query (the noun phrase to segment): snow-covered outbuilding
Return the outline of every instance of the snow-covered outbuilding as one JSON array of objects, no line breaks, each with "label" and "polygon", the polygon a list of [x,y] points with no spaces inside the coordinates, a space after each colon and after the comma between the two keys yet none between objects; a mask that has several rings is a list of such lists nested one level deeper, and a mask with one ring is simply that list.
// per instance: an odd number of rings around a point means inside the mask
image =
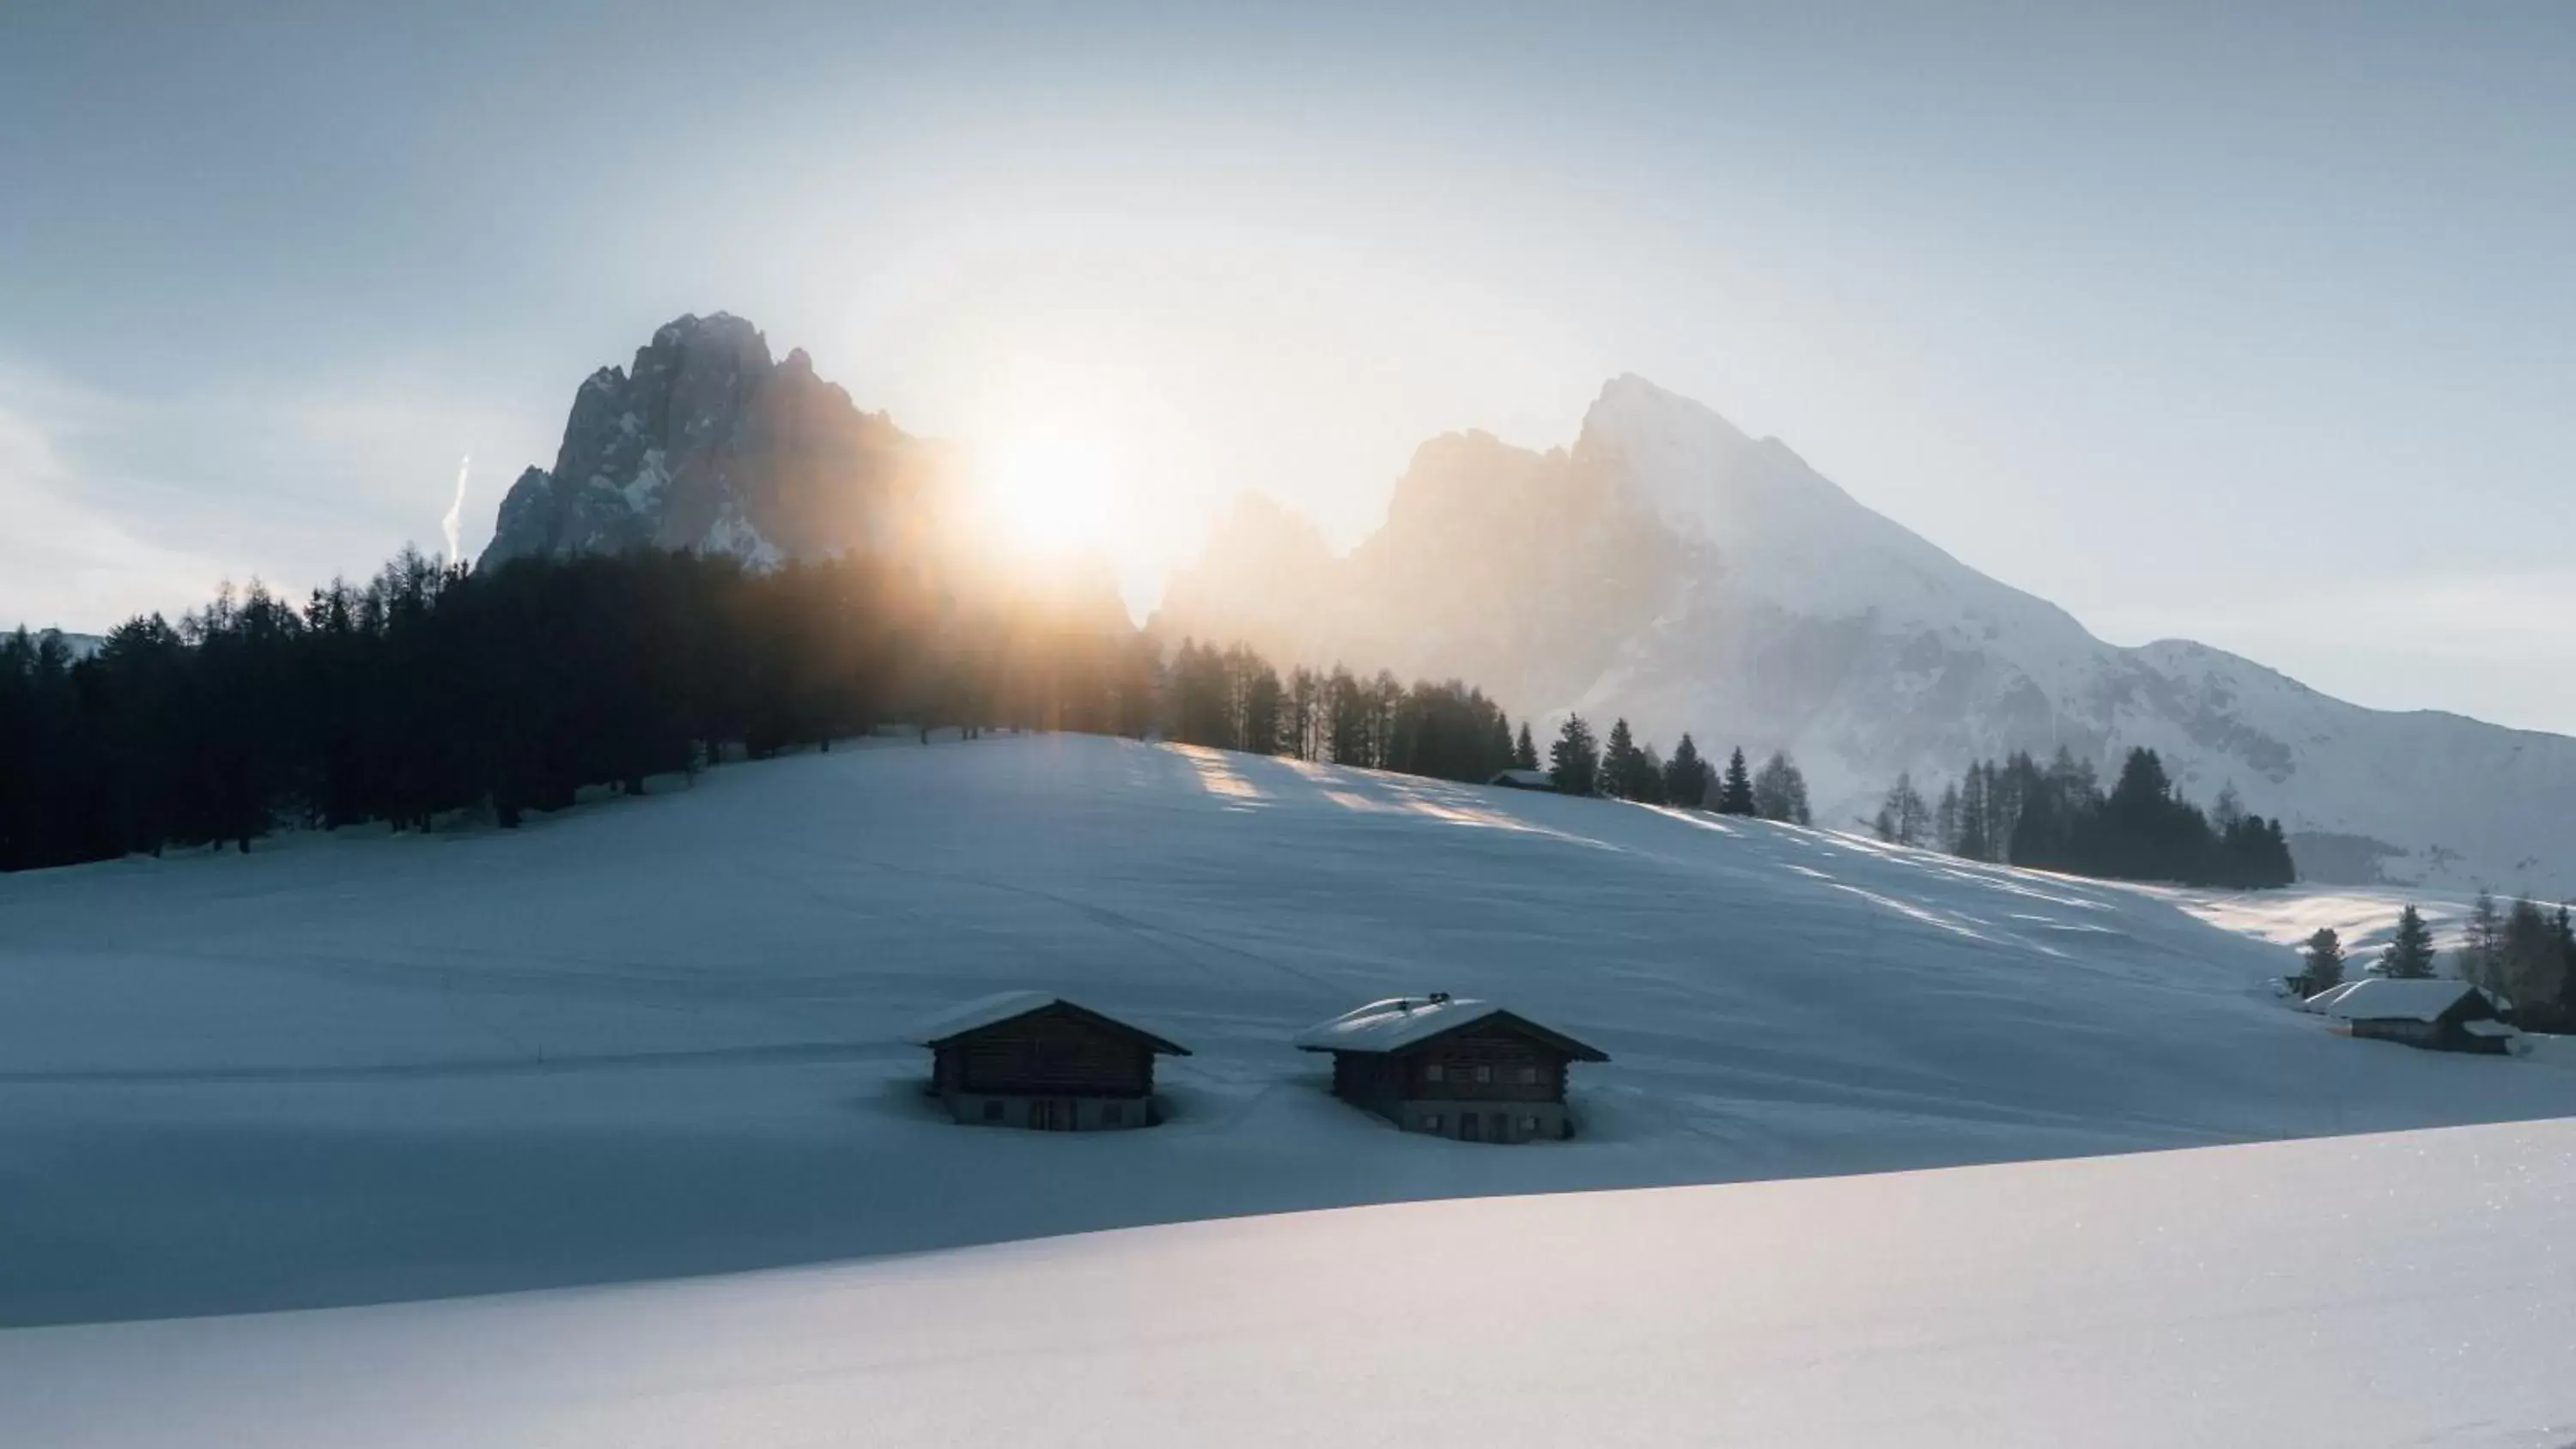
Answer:
[{"label": "snow-covered outbuilding", "polygon": [[1491,1003],[1435,993],[1373,1002],[1299,1034],[1294,1043],[1301,1050],[1332,1054],[1334,1095],[1395,1122],[1402,1129],[1469,1141],[1516,1142],[1571,1137],[1573,1125],[1565,1103],[1569,1064],[1609,1060],[1600,1050]]},{"label": "snow-covered outbuilding", "polygon": [[1184,1048],[1153,1032],[1048,993],[1014,990],[968,1001],[915,1025],[909,1039],[934,1053],[930,1088],[958,1122],[1063,1131],[1124,1129],[1148,1125],[1155,1120],[1152,1097],[1156,1056],[1190,1054]]},{"label": "snow-covered outbuilding", "polygon": [[1516,789],[1551,792],[1555,790],[1554,778],[1547,770],[1516,768],[1501,770],[1488,781],[1488,785]]},{"label": "snow-covered outbuilding", "polygon": [[2485,990],[2462,980],[2431,978],[2402,979],[2374,977],[2350,983],[2310,1000],[2306,1008],[2346,1023],[2352,1036],[2396,1041],[2427,1049],[2493,1054],[2508,1054],[2515,1031],[2503,1021],[2498,1001]]}]

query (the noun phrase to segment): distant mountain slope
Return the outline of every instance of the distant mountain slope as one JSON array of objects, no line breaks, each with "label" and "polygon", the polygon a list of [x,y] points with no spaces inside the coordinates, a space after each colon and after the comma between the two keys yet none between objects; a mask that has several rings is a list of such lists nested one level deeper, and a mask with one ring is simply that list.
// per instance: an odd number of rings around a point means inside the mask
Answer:
[{"label": "distant mountain slope", "polygon": [[554,467],[524,471],[502,501],[483,567],[521,556],[611,551],[643,545],[730,554],[758,566],[855,550],[890,549],[918,522],[923,480],[937,469],[937,450],[903,433],[885,415],[860,412],[842,389],[819,379],[801,348],[773,363],[764,335],[742,318],[721,314],[682,317],[658,330],[628,369],[602,368],[580,385]]},{"label": "distant mountain slope", "polygon": [[57,641],[73,661],[88,659],[105,647],[106,639],[102,636],[70,632],[57,628],[29,628],[27,632],[40,643],[49,639]]},{"label": "distant mountain slope", "polygon": [[1341,560],[1303,542],[1282,546],[1275,508],[1245,509],[1220,530],[1202,564],[1174,580],[1155,626],[1168,636],[1247,637],[1280,656],[1477,679],[1518,713],[1622,715],[1665,746],[1687,728],[1706,746],[1793,750],[1807,768],[1825,819],[1848,822],[1903,770],[1937,783],[1980,756],[2066,747],[2109,768],[2133,745],[2158,748],[2178,780],[2204,804],[2233,781],[2250,810],[2286,817],[2304,872],[2328,880],[2394,879],[2555,891],[2576,887],[2566,823],[2576,817],[2576,741],[2434,713],[2392,714],[2336,701],[2245,659],[2181,640],[2123,649],[2097,640],[2063,610],[1976,572],[1848,495],[1775,439],[1754,440],[1705,407],[1627,375],[1605,386],[1571,451],[1530,452],[1475,433],[1427,442],[1397,486],[1385,526]]}]

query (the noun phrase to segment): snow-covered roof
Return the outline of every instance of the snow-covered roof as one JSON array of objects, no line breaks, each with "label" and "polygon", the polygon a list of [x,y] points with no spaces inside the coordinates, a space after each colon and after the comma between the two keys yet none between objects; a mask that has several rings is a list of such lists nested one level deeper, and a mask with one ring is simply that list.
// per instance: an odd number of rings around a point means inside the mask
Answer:
[{"label": "snow-covered roof", "polygon": [[1301,1032],[1293,1041],[1300,1050],[1384,1053],[1399,1051],[1484,1021],[1501,1018],[1584,1061],[1607,1061],[1605,1053],[1485,1000],[1435,995],[1391,998],[1374,1002]]},{"label": "snow-covered roof", "polygon": [[2343,983],[2308,998],[2299,1004],[2300,1009],[2311,1012],[2328,1013],[2333,1005],[2361,983],[2358,979]]},{"label": "snow-covered roof", "polygon": [[978,1030],[1059,1006],[1095,1021],[1133,1033],[1148,1040],[1159,1053],[1189,1056],[1188,1050],[1149,1030],[1050,993],[1023,990],[1001,992],[964,1002],[920,1020],[905,1034],[911,1043],[928,1048]]},{"label": "snow-covered roof", "polygon": [[2479,1020],[2463,1023],[2462,1029],[2470,1034],[2488,1037],[2510,1037],[2518,1034],[2515,1028],[2500,1020]]},{"label": "snow-covered roof", "polygon": [[1486,783],[1497,785],[1505,785],[1523,788],[1554,789],[1553,776],[1547,770],[1518,768],[1501,770]]},{"label": "snow-covered roof", "polygon": [[2311,1003],[2311,1008],[2345,1020],[2408,1020],[2432,1023],[2477,988],[2464,980],[2435,978],[2406,979],[2375,977],[2355,982]]}]

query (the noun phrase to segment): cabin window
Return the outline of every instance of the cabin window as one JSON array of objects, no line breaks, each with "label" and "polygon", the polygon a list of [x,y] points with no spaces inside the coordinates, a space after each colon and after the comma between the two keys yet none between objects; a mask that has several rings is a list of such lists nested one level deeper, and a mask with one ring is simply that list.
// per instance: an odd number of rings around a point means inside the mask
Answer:
[{"label": "cabin window", "polygon": [[1535,1135],[1539,1128],[1539,1119],[1533,1115],[1526,1115],[1521,1118],[1521,1129],[1524,1134]]},{"label": "cabin window", "polygon": [[982,1119],[987,1122],[999,1122],[1003,1120],[1005,1103],[997,1099],[988,1099],[982,1105]]},{"label": "cabin window", "polygon": [[1443,1081],[1445,1077],[1445,1066],[1437,1061],[1426,1065],[1424,1069],[1424,1076],[1426,1081],[1435,1082]]},{"label": "cabin window", "polygon": [[1537,1067],[1524,1065],[1517,1069],[1518,1081],[1523,1085],[1536,1085],[1539,1080],[1539,1072]]},{"label": "cabin window", "polygon": [[1493,1068],[1489,1065],[1477,1065],[1474,1070],[1474,1080],[1479,1083],[1490,1083],[1493,1079]]},{"label": "cabin window", "polygon": [[1421,1130],[1433,1133],[1440,1133],[1443,1129],[1443,1123],[1441,1114],[1434,1113],[1423,1116]]},{"label": "cabin window", "polygon": [[1101,1112],[1101,1121],[1104,1126],[1114,1127],[1123,1125],[1123,1104],[1112,1102],[1104,1105]]}]

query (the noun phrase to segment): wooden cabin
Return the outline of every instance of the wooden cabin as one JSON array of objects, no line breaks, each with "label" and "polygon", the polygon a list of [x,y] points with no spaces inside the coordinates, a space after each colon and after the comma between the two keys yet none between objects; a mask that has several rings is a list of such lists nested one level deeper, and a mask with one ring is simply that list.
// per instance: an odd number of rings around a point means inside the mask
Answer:
[{"label": "wooden cabin", "polygon": [[1607,1062],[1606,1053],[1490,1003],[1437,993],[1371,1003],[1300,1034],[1295,1043],[1302,1050],[1332,1055],[1334,1095],[1394,1122],[1400,1129],[1469,1141],[1514,1143],[1570,1138],[1574,1131],[1566,1100],[1568,1069],[1573,1062]]},{"label": "wooden cabin", "polygon": [[964,1003],[915,1027],[913,1041],[934,1053],[928,1091],[942,1101],[957,1122],[1061,1131],[1117,1130],[1149,1125],[1158,1119],[1153,1102],[1154,1060],[1160,1055],[1189,1056],[1187,1049],[1141,1028],[1045,992],[1007,992]]},{"label": "wooden cabin", "polygon": [[1554,792],[1556,788],[1552,774],[1545,770],[1513,767],[1502,770],[1488,780],[1487,784],[1498,787],[1545,792]]},{"label": "wooden cabin", "polygon": [[2515,1032],[2503,1019],[2497,1000],[2484,990],[2459,979],[2412,979],[2366,978],[2311,999],[2310,1008],[2343,1022],[2352,1037],[2395,1041],[2425,1049],[2484,1054],[2509,1054]]}]

